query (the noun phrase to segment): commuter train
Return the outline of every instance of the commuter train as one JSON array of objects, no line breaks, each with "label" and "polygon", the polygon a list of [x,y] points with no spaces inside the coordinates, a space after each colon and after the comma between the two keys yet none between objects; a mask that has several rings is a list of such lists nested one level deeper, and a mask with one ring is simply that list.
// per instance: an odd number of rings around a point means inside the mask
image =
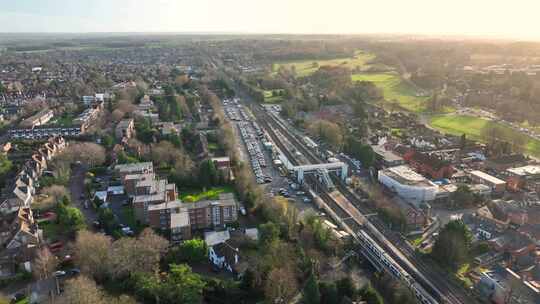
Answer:
[{"label": "commuter train", "polygon": [[365,250],[369,250],[372,256],[377,257],[382,265],[396,278],[404,282],[413,292],[420,303],[425,304],[437,304],[438,302],[419,284],[384,250],[363,230],[359,230],[357,235],[362,246]]}]

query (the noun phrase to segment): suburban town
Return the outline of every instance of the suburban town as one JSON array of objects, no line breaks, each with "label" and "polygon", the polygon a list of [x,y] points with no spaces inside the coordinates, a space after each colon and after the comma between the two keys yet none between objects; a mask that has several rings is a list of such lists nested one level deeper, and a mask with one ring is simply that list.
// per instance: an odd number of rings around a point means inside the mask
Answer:
[{"label": "suburban town", "polygon": [[155,34],[127,33],[71,33],[27,34],[0,33],[0,303],[119,303],[202,303],[409,304],[540,303],[540,49],[540,42],[403,35],[241,34]]}]

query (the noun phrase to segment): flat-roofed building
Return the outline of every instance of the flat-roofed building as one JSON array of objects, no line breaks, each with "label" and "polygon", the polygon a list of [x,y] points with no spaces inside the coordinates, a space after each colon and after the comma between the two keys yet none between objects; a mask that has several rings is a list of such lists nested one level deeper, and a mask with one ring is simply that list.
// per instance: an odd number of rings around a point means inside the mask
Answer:
[{"label": "flat-roofed building", "polygon": [[471,171],[470,174],[471,180],[475,183],[482,184],[490,187],[493,192],[499,193],[504,192],[504,191],[506,187],[506,181],[500,179],[484,172],[483,171],[475,170],[476,171]]},{"label": "flat-roofed building", "polygon": [[372,146],[372,148],[375,154],[376,158],[376,163],[379,168],[384,168],[397,166],[405,164],[405,161],[402,157],[390,150],[387,150],[384,146],[380,145],[374,145],[376,146]]},{"label": "flat-roofed building", "polygon": [[528,165],[525,166],[507,169],[506,171],[508,175],[507,182],[507,186],[509,190],[516,191],[523,189],[532,191],[536,191],[540,190],[540,165]]},{"label": "flat-roofed building", "polygon": [[389,189],[394,192],[404,200],[417,206],[424,202],[429,202],[434,200],[438,190],[438,186],[429,180],[414,171],[408,165],[403,165],[401,166],[393,167],[378,171],[378,181]]}]

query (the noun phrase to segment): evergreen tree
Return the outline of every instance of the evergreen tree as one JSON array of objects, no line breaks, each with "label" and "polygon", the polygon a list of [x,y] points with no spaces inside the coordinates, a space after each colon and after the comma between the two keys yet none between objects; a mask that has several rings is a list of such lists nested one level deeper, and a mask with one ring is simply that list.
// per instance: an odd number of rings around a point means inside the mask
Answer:
[{"label": "evergreen tree", "polygon": [[304,303],[309,304],[319,304],[321,299],[321,296],[318,284],[316,279],[314,275],[312,274],[311,274],[306,283],[303,294]]}]

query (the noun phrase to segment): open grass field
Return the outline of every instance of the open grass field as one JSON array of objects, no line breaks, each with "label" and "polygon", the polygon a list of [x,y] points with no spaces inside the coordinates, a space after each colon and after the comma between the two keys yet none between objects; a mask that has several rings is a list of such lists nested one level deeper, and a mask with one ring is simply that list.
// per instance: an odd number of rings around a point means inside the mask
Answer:
[{"label": "open grass field", "polygon": [[302,77],[307,76],[313,73],[321,66],[343,66],[347,67],[352,70],[358,68],[364,68],[368,66],[369,62],[375,58],[375,55],[366,52],[358,51],[353,58],[342,58],[323,60],[311,60],[289,61],[277,63],[273,64],[273,71],[276,72],[280,66],[284,66],[288,68],[295,66],[297,76]]},{"label": "open grass field", "polygon": [[[496,124],[505,129],[506,129],[509,134],[521,135],[520,132],[507,126],[499,124],[495,122],[476,117],[463,115],[435,115],[430,118],[430,126],[444,133],[458,135],[466,134],[468,138],[480,141],[484,140],[481,135],[484,128],[488,127],[492,124]],[[540,157],[540,141],[530,137],[525,148],[526,153],[536,157]]]},{"label": "open grass field", "polygon": [[210,189],[205,191],[200,190],[195,190],[181,191],[180,199],[184,202],[188,203],[193,202],[209,199],[217,199],[220,193],[227,193],[234,192],[233,187],[229,186],[223,186],[219,187],[214,187]]},{"label": "open grass field", "polygon": [[425,103],[428,97],[416,96],[416,90],[411,86],[402,80],[400,76],[396,73],[362,73],[358,74],[352,74],[352,81],[369,81],[374,83],[375,85],[383,90],[385,100],[389,102],[396,100],[400,107],[406,110],[417,113],[425,110]]},{"label": "open grass field", "polygon": [[264,93],[264,102],[267,103],[281,103],[283,100],[283,96],[274,96],[274,93],[272,92],[277,92],[279,93],[283,91],[284,90],[278,89],[280,90],[265,90]]}]

